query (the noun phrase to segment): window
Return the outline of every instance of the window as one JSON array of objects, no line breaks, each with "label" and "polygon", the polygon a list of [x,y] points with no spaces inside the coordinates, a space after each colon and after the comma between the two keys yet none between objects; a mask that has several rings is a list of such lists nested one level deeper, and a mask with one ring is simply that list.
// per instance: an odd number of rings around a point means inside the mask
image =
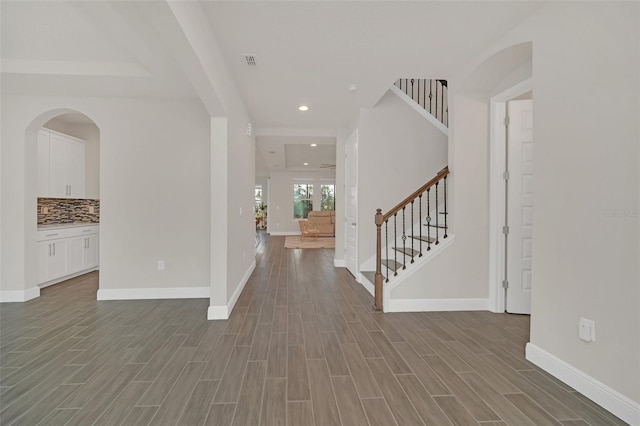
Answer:
[{"label": "window", "polygon": [[263,203],[262,189],[262,185],[256,185],[255,188],[255,211],[258,212],[262,203]]},{"label": "window", "polygon": [[293,197],[294,219],[307,219],[309,211],[313,211],[313,184],[303,183],[294,183],[293,188]]},{"label": "window", "polygon": [[335,184],[321,184],[321,210],[335,210]]}]

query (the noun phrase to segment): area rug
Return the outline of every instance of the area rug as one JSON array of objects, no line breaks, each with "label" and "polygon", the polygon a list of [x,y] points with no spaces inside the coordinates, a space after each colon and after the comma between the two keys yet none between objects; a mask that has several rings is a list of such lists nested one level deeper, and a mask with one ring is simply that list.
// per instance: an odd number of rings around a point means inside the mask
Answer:
[{"label": "area rug", "polygon": [[335,248],[335,237],[320,237],[316,239],[310,238],[306,238],[302,241],[300,236],[287,236],[285,240],[285,248],[298,248],[302,249],[307,248]]}]

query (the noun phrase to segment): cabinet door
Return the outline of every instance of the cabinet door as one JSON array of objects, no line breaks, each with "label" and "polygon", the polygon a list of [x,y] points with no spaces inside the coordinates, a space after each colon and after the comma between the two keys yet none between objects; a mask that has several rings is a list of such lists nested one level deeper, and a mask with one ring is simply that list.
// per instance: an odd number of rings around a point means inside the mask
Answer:
[{"label": "cabinet door", "polygon": [[67,274],[71,274],[79,271],[83,269],[84,261],[84,253],[86,245],[86,237],[78,237],[76,238],[72,238],[67,240],[68,247],[67,248]]},{"label": "cabinet door", "polygon": [[99,235],[91,235],[85,238],[86,244],[84,251],[84,269],[92,268],[98,266],[99,262],[99,254],[98,250],[99,240]]},{"label": "cabinet door", "polygon": [[49,137],[50,133],[42,130],[38,132],[37,145],[37,152],[38,162],[37,175],[38,179],[37,196],[40,197],[49,197],[50,191],[49,187],[50,183],[49,175],[50,173],[50,150]]},{"label": "cabinet door", "polygon": [[51,255],[52,250],[51,241],[38,242],[38,279],[37,283],[40,284],[48,281],[48,277],[49,259]]},{"label": "cabinet door", "polygon": [[67,247],[68,245],[66,240],[53,240],[50,242],[52,245],[52,254],[48,260],[48,280],[49,280],[61,277],[67,274]]},{"label": "cabinet door", "polygon": [[84,198],[85,154],[85,147],[83,143],[71,140],[68,139],[66,149],[66,168],[65,172],[68,188],[68,195],[73,198]]},{"label": "cabinet door", "polygon": [[67,139],[64,138],[56,134],[52,133],[49,140],[50,151],[49,192],[51,197],[60,198],[69,197],[68,184],[66,177],[67,151]]}]

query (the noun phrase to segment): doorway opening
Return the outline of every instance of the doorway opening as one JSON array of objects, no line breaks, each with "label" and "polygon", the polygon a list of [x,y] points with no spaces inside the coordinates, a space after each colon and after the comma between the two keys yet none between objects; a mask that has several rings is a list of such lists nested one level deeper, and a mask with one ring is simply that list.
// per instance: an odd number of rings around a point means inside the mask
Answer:
[{"label": "doorway opening", "polygon": [[528,79],[491,98],[490,177],[490,300],[492,311],[525,314],[531,314],[531,301],[533,205],[533,105],[532,79]]},{"label": "doorway opening", "polygon": [[[42,114],[32,121],[26,132],[25,158],[27,174],[33,177],[25,182],[25,200],[31,212],[26,215],[25,230],[26,263],[38,273],[25,275],[28,288],[41,289],[98,270],[100,262],[99,238],[100,208],[100,129],[92,119],[80,112],[66,109],[58,109]],[[95,285],[97,278],[91,278],[91,282]]]}]

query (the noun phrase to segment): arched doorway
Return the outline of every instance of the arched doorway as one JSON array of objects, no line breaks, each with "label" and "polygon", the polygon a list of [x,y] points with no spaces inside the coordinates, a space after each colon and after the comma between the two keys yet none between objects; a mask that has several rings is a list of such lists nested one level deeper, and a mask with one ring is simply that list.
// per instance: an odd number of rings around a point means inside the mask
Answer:
[{"label": "arched doorway", "polygon": [[[79,111],[64,108],[47,111],[31,121],[25,132],[25,276],[26,300],[39,296],[39,289],[96,269],[99,264],[99,240],[98,227],[100,212],[100,129],[94,120]],[[74,184],[60,184],[61,177],[73,180]],[[80,232],[92,232],[89,234],[77,234]]]}]

